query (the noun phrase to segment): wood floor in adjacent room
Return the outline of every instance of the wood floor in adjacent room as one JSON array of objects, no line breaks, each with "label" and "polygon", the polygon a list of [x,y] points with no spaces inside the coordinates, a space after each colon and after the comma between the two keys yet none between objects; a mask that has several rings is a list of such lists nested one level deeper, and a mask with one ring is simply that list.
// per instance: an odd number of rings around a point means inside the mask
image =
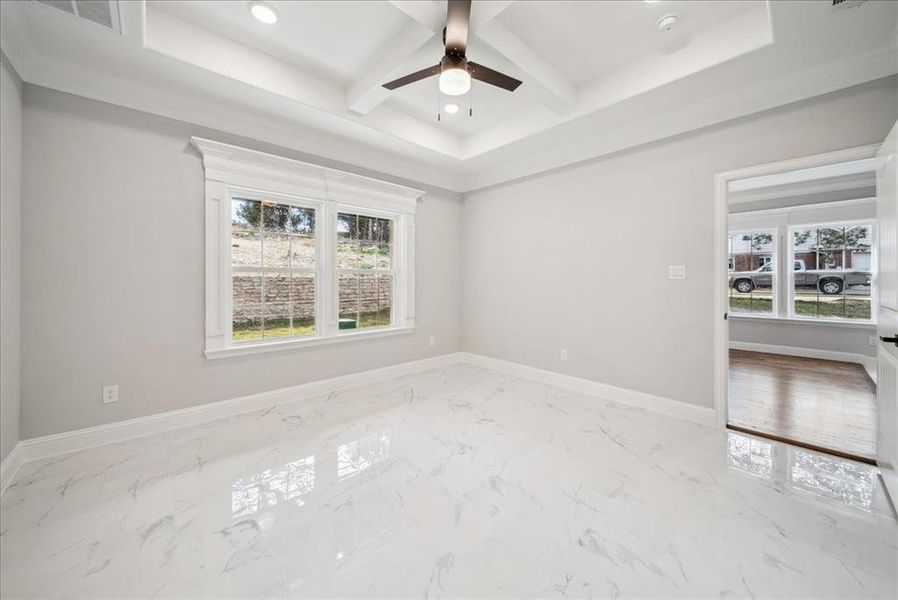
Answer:
[{"label": "wood floor in adjacent room", "polygon": [[876,457],[876,407],[875,386],[861,365],[850,363],[737,350],[730,350],[730,368],[728,422],[732,426],[754,430],[797,442],[869,459]]}]

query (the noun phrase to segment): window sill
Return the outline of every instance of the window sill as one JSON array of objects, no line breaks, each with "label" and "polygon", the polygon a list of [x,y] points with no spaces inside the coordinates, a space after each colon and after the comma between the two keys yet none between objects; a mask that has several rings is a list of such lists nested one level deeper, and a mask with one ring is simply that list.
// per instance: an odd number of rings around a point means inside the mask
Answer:
[{"label": "window sill", "polygon": [[783,324],[818,325],[829,327],[845,327],[876,330],[876,322],[859,320],[857,321],[850,321],[846,320],[842,321],[830,320],[789,317],[783,317],[737,314],[728,313],[728,320],[757,321]]},{"label": "window sill", "polygon": [[205,357],[210,360],[289,350],[294,350],[349,343],[375,339],[393,337],[411,334],[416,330],[414,326],[396,327],[366,331],[340,334],[328,337],[311,337],[303,339],[295,339],[235,345],[227,348],[208,350],[204,350]]}]

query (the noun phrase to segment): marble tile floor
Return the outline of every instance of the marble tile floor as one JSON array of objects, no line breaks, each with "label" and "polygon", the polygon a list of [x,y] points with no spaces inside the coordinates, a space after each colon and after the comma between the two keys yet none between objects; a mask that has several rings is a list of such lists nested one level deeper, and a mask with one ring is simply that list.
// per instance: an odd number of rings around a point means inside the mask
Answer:
[{"label": "marble tile floor", "polygon": [[0,518],[0,594],[3,598],[36,597],[307,597],[456,598],[538,597],[651,598],[898,598],[898,528],[874,468],[756,438],[704,426],[469,365],[455,365],[209,423],[24,464],[1,499]]}]

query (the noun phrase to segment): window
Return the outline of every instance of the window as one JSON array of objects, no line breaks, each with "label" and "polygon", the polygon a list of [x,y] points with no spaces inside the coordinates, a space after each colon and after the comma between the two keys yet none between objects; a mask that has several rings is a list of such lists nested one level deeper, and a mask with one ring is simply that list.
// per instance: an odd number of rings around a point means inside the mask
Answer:
[{"label": "window", "polygon": [[774,314],[776,309],[775,304],[776,297],[775,288],[776,230],[761,230],[760,231],[730,232],[728,242],[728,262],[730,266],[729,281],[729,309],[731,313],[770,315]]},{"label": "window", "polygon": [[349,213],[337,213],[337,270],[339,277],[339,329],[348,329],[389,326],[392,322],[393,268],[392,220],[388,219]]},{"label": "window", "polygon": [[315,230],[316,208],[263,199],[253,199],[236,196],[231,199],[232,224],[231,229],[232,317],[232,340],[238,342],[309,335],[316,333],[316,282],[317,266]]},{"label": "window", "polygon": [[215,358],[280,349],[344,342],[365,337],[402,334],[414,330],[414,216],[419,190],[196,138],[192,142],[202,152],[206,179],[206,357]]},{"label": "window", "polygon": [[873,227],[871,223],[835,223],[815,226],[790,227],[790,238],[793,267],[790,287],[793,295],[791,308],[793,316],[802,318],[872,320],[873,250]]}]

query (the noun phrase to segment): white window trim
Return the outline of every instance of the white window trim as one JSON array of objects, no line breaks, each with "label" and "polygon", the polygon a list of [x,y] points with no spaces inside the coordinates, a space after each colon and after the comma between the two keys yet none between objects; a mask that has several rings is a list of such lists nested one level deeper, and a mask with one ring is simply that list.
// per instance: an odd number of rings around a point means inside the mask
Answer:
[{"label": "white window trim", "polygon": [[[191,141],[202,155],[205,174],[205,355],[208,359],[221,358],[287,349],[308,348],[404,334],[415,330],[415,214],[418,199],[425,194],[422,190],[205,139],[193,137]],[[316,208],[316,333],[302,337],[235,343],[231,342],[231,268],[230,237],[232,196],[254,196],[265,195],[299,205]],[[392,325],[368,330],[339,330],[336,265],[336,219],[338,211],[391,218],[394,222],[394,300]]]},{"label": "white window trim", "polygon": [[[872,273],[870,290],[871,314],[871,319],[852,319],[836,317],[816,317],[800,316],[795,313],[795,301],[794,268],[789,269],[787,291],[787,313],[785,318],[791,321],[822,324],[827,323],[844,323],[858,325],[872,325],[877,322],[878,314],[878,265],[877,244],[873,243],[871,247],[871,267]],[[794,231],[802,229],[857,225],[864,226],[870,226],[874,242],[878,238],[878,230],[876,221],[872,219],[852,219],[847,220],[841,220],[789,225],[786,230],[787,250],[789,265],[793,265],[794,257]]]}]

